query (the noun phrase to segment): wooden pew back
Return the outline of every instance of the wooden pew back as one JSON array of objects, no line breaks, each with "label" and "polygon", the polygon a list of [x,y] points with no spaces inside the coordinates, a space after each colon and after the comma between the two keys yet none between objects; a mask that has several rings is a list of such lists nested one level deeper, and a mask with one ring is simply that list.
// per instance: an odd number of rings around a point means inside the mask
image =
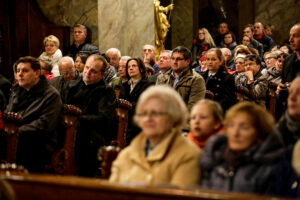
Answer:
[{"label": "wooden pew back", "polygon": [[181,200],[226,200],[230,199],[233,200],[262,200],[281,199],[272,197],[249,194],[231,193],[193,188],[195,189],[185,189],[166,187],[143,186],[139,185],[140,186],[129,184],[124,185],[110,183],[104,180],[96,179],[74,177],[62,176],[36,175],[30,174],[32,175],[16,176],[8,176],[2,177],[13,189],[18,199],[27,200],[36,200],[40,199],[47,200],[51,200],[55,199],[58,200],[69,199],[76,200],[87,199],[91,200],[95,199],[108,200],[126,199],[135,200]]}]

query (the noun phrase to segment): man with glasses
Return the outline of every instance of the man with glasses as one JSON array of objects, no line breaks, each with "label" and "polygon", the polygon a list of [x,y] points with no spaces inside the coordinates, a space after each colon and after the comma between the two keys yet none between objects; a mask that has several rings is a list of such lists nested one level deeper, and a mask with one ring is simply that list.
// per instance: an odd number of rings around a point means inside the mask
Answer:
[{"label": "man with glasses", "polygon": [[64,91],[65,86],[68,81],[80,79],[80,75],[78,71],[76,70],[74,65],[74,61],[71,57],[67,56],[63,57],[62,57],[58,63],[60,76],[54,77],[56,78],[51,79],[49,83],[54,87],[60,92],[61,96],[63,96],[62,94]]},{"label": "man with glasses", "polygon": [[256,55],[251,54],[253,55],[247,55],[245,58],[245,77],[247,78],[247,82],[246,87],[248,88],[249,92],[250,93],[246,96],[250,99],[249,100],[254,102],[265,107],[266,103],[266,98],[268,87],[268,83],[266,79],[264,77],[261,72],[261,59]]},{"label": "man with glasses", "polygon": [[172,50],[171,59],[171,70],[162,75],[158,77],[156,84],[165,84],[169,85],[175,89],[180,95],[183,99],[187,106],[189,111],[190,111],[193,105],[200,99],[204,98],[206,89],[205,83],[203,77],[193,70],[192,70],[190,66],[191,60],[191,54],[190,50],[183,46],[179,46]]},{"label": "man with glasses", "polygon": [[262,74],[265,75],[269,69],[270,69],[275,66],[277,59],[278,54],[275,52],[274,52],[268,51],[270,52],[266,52],[264,55],[264,59],[266,66],[267,67],[262,70]]},{"label": "man with glasses", "polygon": [[69,56],[73,58],[73,60],[76,60],[76,56],[78,53],[82,53],[90,55],[95,54],[100,54],[99,49],[95,46],[91,44],[87,41],[87,29],[84,25],[80,24],[76,24],[73,28],[73,35],[74,43],[69,47],[65,53],[65,55]]},{"label": "man with glasses", "polygon": [[114,90],[109,86],[106,83],[103,78],[109,64],[103,56],[94,54],[88,57],[81,78],[77,80],[68,82],[63,98],[63,103],[74,105],[80,108],[83,114],[79,118],[80,127],[77,130],[75,150],[76,161],[78,168],[78,174],[81,176],[88,176],[92,177],[99,173],[99,164],[97,160],[97,152],[99,148],[104,145],[109,145],[110,141],[116,138],[115,137],[117,132],[117,122],[115,117],[116,99]]}]

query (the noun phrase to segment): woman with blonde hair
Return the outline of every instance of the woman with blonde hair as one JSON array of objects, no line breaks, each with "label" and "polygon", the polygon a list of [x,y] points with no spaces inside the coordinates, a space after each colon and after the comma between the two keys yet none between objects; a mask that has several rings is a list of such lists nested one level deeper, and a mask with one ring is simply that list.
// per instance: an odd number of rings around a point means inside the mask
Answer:
[{"label": "woman with blonde hair", "polygon": [[275,121],[272,115],[265,109],[261,106],[250,102],[241,102],[232,107],[226,114],[224,122],[225,128],[225,132],[211,137],[204,149],[201,159],[200,164],[202,171],[202,184],[204,188],[218,190],[240,192],[265,193],[269,184],[272,173],[280,159],[283,149],[283,142],[278,132],[273,129]]},{"label": "woman with blonde hair", "polygon": [[151,185],[164,184],[170,184],[180,186],[190,186],[200,184],[200,170],[198,166],[200,155],[200,151],[195,144],[188,141],[181,135],[181,131],[187,119],[187,109],[185,104],[179,94],[171,87],[164,85],[158,85],[150,87],[141,94],[137,104],[134,120],[142,130],[140,134],[135,137],[128,147],[121,151],[117,158],[113,163],[110,179],[111,182],[129,183],[143,183]]},{"label": "woman with blonde hair", "polygon": [[206,28],[199,28],[198,30],[198,34],[196,38],[194,38],[192,47],[191,51],[192,55],[192,65],[194,65],[193,62],[196,62],[198,58],[199,58],[205,54],[205,52],[211,48],[217,47],[216,46],[212,37],[209,32]]},{"label": "woman with blonde hair", "polygon": [[53,67],[51,72],[53,73],[55,77],[60,75],[59,70],[58,63],[59,61],[62,57],[62,53],[60,49],[59,48],[59,44],[60,46],[59,40],[56,36],[52,35],[48,35],[50,36],[45,37],[43,41],[44,47],[45,47],[45,51],[39,56],[39,58],[48,59]]}]

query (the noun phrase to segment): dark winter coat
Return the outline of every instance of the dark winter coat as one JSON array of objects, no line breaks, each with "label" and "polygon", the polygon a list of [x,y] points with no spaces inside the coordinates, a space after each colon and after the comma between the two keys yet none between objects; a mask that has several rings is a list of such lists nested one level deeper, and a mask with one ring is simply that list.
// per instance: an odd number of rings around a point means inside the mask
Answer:
[{"label": "dark winter coat", "polygon": [[60,113],[62,109],[62,105],[61,98],[57,90],[49,84],[47,80],[44,76],[40,76],[40,81],[28,91],[17,85],[12,91],[8,105],[6,109],[7,112],[15,112],[21,115],[24,119],[24,125],[20,126],[19,131],[19,138],[17,154],[17,164],[24,165],[29,171],[36,172],[40,172],[44,170],[45,164],[49,164],[51,156],[55,149],[56,142],[55,131]]},{"label": "dark winter coat", "polygon": [[82,79],[69,81],[63,99],[63,103],[75,105],[80,108],[83,114],[79,118],[80,126],[77,131],[76,146],[76,158],[79,170],[79,175],[94,176],[99,166],[97,162],[97,152],[99,148],[104,145],[108,145],[110,141],[116,138],[117,129],[116,110],[116,100],[115,93],[111,87],[107,85],[103,79],[102,79],[97,83],[90,85],[86,85]]},{"label": "dark winter coat", "polygon": [[240,158],[240,163],[235,167],[231,167],[225,160],[224,153],[227,148],[227,138],[225,133],[213,136],[211,138],[207,143],[203,151],[200,163],[200,166],[202,170],[202,184],[203,188],[215,189],[216,190],[240,192],[257,193],[265,193],[270,180],[270,177],[276,165],[279,161],[283,148],[283,143],[278,133],[274,132],[269,134],[265,140],[260,144],[254,145],[244,152]]},{"label": "dark winter coat", "polygon": [[224,111],[225,111],[230,107],[236,103],[236,96],[235,91],[236,93],[236,88],[234,78],[233,76],[224,71],[220,68],[218,71],[212,78],[208,77],[209,71],[206,71],[203,75],[204,80],[205,78],[206,86],[206,90],[207,90],[211,91],[214,95],[213,101],[214,100],[220,103]]}]

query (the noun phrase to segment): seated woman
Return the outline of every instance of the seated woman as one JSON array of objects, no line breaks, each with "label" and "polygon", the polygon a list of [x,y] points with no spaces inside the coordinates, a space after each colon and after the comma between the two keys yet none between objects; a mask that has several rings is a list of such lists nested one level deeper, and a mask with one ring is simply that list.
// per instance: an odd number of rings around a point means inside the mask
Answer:
[{"label": "seated woman", "polygon": [[232,107],[226,114],[224,123],[225,125],[225,133],[214,136],[207,143],[202,154],[200,164],[202,171],[202,186],[206,188],[218,190],[239,192],[260,193],[265,193],[269,184],[271,174],[279,160],[283,149],[283,143],[279,134],[273,128],[275,122],[273,116],[260,106],[250,102],[241,102]]},{"label": "seated woman", "polygon": [[39,59],[40,64],[41,68],[41,75],[43,75],[49,80],[53,79],[54,78],[54,74],[51,71],[53,67],[52,66],[50,61],[46,58],[43,56],[42,55]]},{"label": "seated woman", "polygon": [[131,143],[130,145],[120,152],[117,158],[113,163],[110,181],[124,183],[145,183],[150,185],[167,184],[182,186],[190,186],[200,184],[200,170],[198,166],[200,155],[200,151],[197,146],[184,138],[181,134],[181,130],[186,120],[187,110],[185,104],[179,94],[173,89],[165,85],[151,86],[141,95],[137,104],[135,118],[136,123],[141,127],[142,131]]},{"label": "seated woman", "polygon": [[58,63],[59,61],[62,57],[62,53],[60,49],[59,48],[59,40],[56,36],[52,35],[48,35],[50,36],[45,37],[43,41],[44,47],[45,45],[45,51],[39,56],[41,57],[45,57],[49,60],[53,67],[51,72],[53,73],[55,77],[60,75],[59,70]]},{"label": "seated woman", "polygon": [[287,110],[280,119],[277,124],[277,127],[281,134],[283,138],[284,142],[286,146],[295,144],[298,138],[299,140],[300,138],[300,74],[297,74],[297,76],[293,81],[289,89],[289,93],[288,100],[287,99],[288,106]]},{"label": "seated woman", "polygon": [[275,66],[268,69],[264,75],[264,77],[268,80],[269,84],[270,82],[276,84],[277,86],[280,82],[281,84],[281,76],[283,65],[285,59],[288,55],[284,53],[281,54],[276,57],[276,59]]},{"label": "seated woman", "polygon": [[193,107],[190,114],[190,123],[191,131],[188,133],[187,138],[188,139],[196,144],[197,144],[200,149],[203,149],[206,142],[209,138],[211,136],[215,134],[217,134],[223,131],[223,123],[222,125],[223,117],[223,112],[222,108],[219,103],[216,102],[208,99],[203,99],[199,101],[198,101]]},{"label": "seated woman", "polygon": [[233,55],[235,47],[237,46],[236,39],[236,38],[233,32],[229,31],[228,33],[224,34],[223,40],[222,42],[222,46],[220,47],[225,47],[229,49],[230,49],[230,50]]},{"label": "seated woman", "polygon": [[216,48],[214,48],[207,51],[206,56],[206,65],[208,69],[203,75],[204,80],[205,78],[206,84],[206,89],[210,91],[214,94],[213,100],[214,100],[220,103],[224,111],[225,111],[231,106],[236,103],[236,96],[235,94],[236,88],[234,80],[234,77],[227,73],[225,67],[225,59],[220,49]]},{"label": "seated woman", "polygon": [[237,56],[234,61],[235,63],[236,72],[235,75],[235,84],[237,87],[240,86],[245,86],[247,85],[247,81],[248,81],[246,77],[245,76],[245,56],[241,54]]},{"label": "seated woman", "polygon": [[83,71],[86,61],[88,57],[88,54],[83,53],[79,53],[76,55],[76,59],[74,65],[76,70],[81,74]]},{"label": "seated woman", "polygon": [[196,62],[199,56],[200,59],[205,53],[205,52],[211,48],[217,47],[216,46],[212,37],[209,32],[206,28],[199,28],[198,30],[198,34],[196,38],[194,38],[192,47],[191,51],[192,55],[192,66],[196,65]]},{"label": "seated woman", "polygon": [[129,119],[127,135],[127,144],[129,144],[132,139],[138,134],[140,130],[133,122],[133,117],[135,110],[136,104],[141,93],[149,86],[155,84],[152,82],[148,81],[146,68],[143,62],[140,58],[129,58],[126,64],[126,74],[128,81],[122,84],[122,86],[119,97],[129,101],[132,105],[132,109],[130,110],[129,111]]},{"label": "seated woman", "polygon": [[281,160],[276,169],[273,175],[270,187],[269,186],[268,194],[277,195],[288,197],[300,197],[300,133],[300,75],[298,75],[291,84],[289,91],[288,101],[288,108],[286,112],[279,121],[277,125],[277,128],[280,132],[283,138],[285,145],[287,146]]}]

